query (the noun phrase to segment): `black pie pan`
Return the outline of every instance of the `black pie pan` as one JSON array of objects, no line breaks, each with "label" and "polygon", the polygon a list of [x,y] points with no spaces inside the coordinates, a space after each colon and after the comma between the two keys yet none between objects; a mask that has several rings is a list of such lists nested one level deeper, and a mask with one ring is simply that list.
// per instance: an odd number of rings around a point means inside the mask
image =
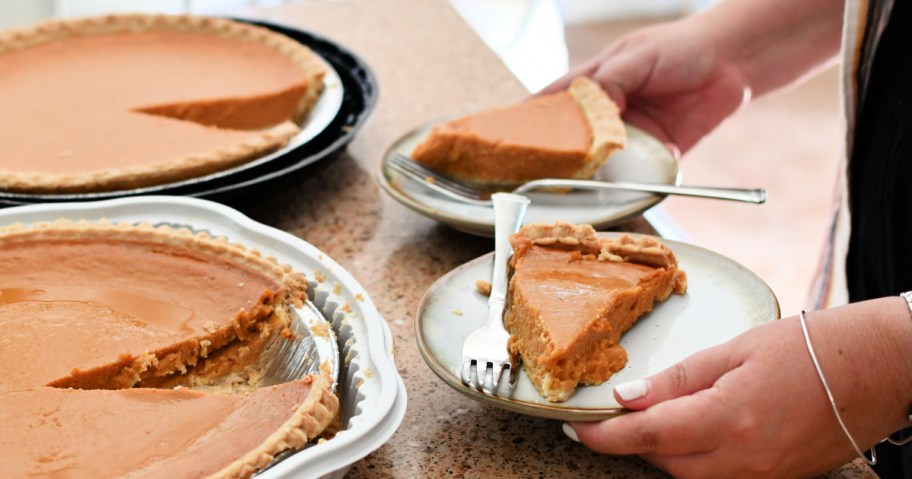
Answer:
[{"label": "black pie pan", "polygon": [[233,19],[264,27],[283,34],[307,46],[326,61],[337,73],[341,79],[344,93],[340,109],[326,128],[308,141],[268,161],[247,166],[243,165],[223,172],[192,179],[146,187],[102,192],[59,194],[43,194],[14,192],[0,190],[0,207],[39,203],[89,201],[144,195],[174,195],[198,197],[221,202],[238,202],[261,193],[284,188],[314,173],[338,156],[361,128],[371,113],[377,101],[378,89],[376,78],[368,65],[352,51],[329,39],[294,27],[268,22],[245,19]]}]

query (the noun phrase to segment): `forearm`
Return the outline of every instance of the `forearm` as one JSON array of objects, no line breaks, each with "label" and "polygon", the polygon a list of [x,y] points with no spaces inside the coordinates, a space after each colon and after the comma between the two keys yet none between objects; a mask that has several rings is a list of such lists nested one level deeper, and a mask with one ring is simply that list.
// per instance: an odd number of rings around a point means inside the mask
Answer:
[{"label": "forearm", "polygon": [[893,431],[909,425],[908,418],[912,404],[912,318],[905,302],[899,296],[857,303],[829,310],[808,314],[808,329],[823,370],[833,392],[835,400],[851,432],[860,436],[858,441],[881,439],[885,431]]},{"label": "forearm", "polygon": [[710,38],[720,57],[736,64],[743,73],[754,98],[787,85],[816,70],[834,59],[840,49],[844,4],[841,0],[729,0],[693,18]]}]

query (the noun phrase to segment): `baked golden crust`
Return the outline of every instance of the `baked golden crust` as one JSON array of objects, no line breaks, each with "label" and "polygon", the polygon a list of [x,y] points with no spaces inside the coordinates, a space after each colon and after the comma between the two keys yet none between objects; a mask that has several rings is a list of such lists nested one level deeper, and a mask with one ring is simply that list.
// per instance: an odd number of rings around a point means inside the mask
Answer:
[{"label": "baked golden crust", "polygon": [[295,409],[294,413],[285,424],[273,434],[257,449],[248,453],[217,473],[208,479],[240,479],[249,477],[258,470],[270,464],[278,454],[285,451],[298,449],[322,434],[338,415],[339,409],[339,398],[331,392],[332,379],[325,375],[307,376],[304,381],[311,381],[311,390],[303,403]]},{"label": "baked golden crust", "polygon": [[[266,98],[245,99],[242,109],[231,99],[205,99],[158,105],[132,105],[132,111],[193,122],[224,133],[245,130],[245,134],[229,140],[212,141],[220,146],[199,150],[191,150],[153,161],[77,172],[29,171],[27,165],[13,169],[0,168],[0,189],[32,193],[73,193],[107,191],[139,188],[195,178],[240,165],[281,148],[300,130],[299,124],[305,119],[317,101],[323,89],[323,80],[328,68],[323,60],[302,44],[264,28],[222,19],[194,16],[128,14],[53,21],[29,27],[0,32],[0,55],[71,39],[127,33],[170,32],[213,36],[261,45],[282,56],[301,73],[302,79],[295,87]],[[287,107],[290,113],[281,120],[245,127],[246,112],[258,107],[260,101],[265,108],[285,110],[277,106],[289,101],[295,102]],[[223,124],[208,123],[204,118],[214,115],[219,116],[223,112],[231,118]],[[104,141],[104,132],[99,132],[100,141]]]},{"label": "baked golden crust", "polygon": [[542,396],[551,401],[565,401],[579,384],[599,384],[624,367],[627,360],[626,350],[619,344],[621,335],[641,316],[652,309],[654,302],[666,300],[672,293],[683,293],[686,288],[686,275],[678,267],[673,252],[652,237],[623,235],[616,238],[600,238],[590,226],[559,223],[527,225],[511,237],[514,253],[510,263],[512,272],[509,286],[505,324],[511,335],[509,350],[523,359],[524,369]]},{"label": "baked golden crust", "polygon": [[627,139],[625,126],[620,116],[619,108],[607,95],[597,83],[586,77],[577,77],[567,90],[580,106],[590,126],[593,136],[592,144],[583,167],[579,170],[575,177],[581,179],[591,178],[613,153],[624,148]]}]

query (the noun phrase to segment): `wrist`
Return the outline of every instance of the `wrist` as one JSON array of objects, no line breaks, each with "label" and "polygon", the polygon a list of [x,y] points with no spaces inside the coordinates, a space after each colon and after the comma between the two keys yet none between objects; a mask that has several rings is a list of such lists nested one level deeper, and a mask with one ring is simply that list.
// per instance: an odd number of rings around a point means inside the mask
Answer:
[{"label": "wrist", "polygon": [[835,399],[846,419],[849,429],[871,441],[875,441],[896,430],[909,425],[909,414],[912,403],[912,362],[909,358],[912,351],[912,317],[905,301],[898,297],[887,297],[809,314],[809,328],[822,367],[831,385]]}]

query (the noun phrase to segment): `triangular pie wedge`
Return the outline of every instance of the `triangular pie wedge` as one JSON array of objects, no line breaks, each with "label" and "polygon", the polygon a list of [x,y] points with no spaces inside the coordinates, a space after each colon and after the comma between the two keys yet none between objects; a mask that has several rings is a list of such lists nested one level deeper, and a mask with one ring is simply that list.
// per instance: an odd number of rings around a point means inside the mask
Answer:
[{"label": "triangular pie wedge", "polygon": [[[0,477],[19,477],[27,473],[51,474],[66,471],[65,477],[247,477],[283,450],[299,447],[322,432],[338,413],[338,400],[332,392],[332,379],[321,374],[275,387],[259,389],[258,353],[269,339],[281,335],[291,320],[291,310],[307,298],[305,276],[258,252],[202,232],[148,224],[62,221],[0,228],[0,371]],[[190,392],[184,386],[204,386]]]},{"label": "triangular pie wedge", "polygon": [[626,365],[627,353],[619,343],[622,334],[630,328],[639,317],[652,310],[655,303],[666,300],[672,293],[683,294],[687,286],[685,273],[679,269],[674,254],[656,239],[644,236],[622,235],[616,238],[600,238],[590,225],[552,224],[529,224],[511,237],[513,249],[505,324],[511,335],[509,346],[510,352],[522,358],[523,368],[542,396],[551,401],[566,401],[578,385],[601,384]]},{"label": "triangular pie wedge", "polygon": [[427,138],[415,148],[411,155],[414,160],[451,176],[478,184],[497,185],[514,185],[541,178],[591,178],[613,153],[625,146],[626,132],[617,107],[596,82],[581,76],[565,91],[535,97],[515,104],[462,117],[433,127]]}]

